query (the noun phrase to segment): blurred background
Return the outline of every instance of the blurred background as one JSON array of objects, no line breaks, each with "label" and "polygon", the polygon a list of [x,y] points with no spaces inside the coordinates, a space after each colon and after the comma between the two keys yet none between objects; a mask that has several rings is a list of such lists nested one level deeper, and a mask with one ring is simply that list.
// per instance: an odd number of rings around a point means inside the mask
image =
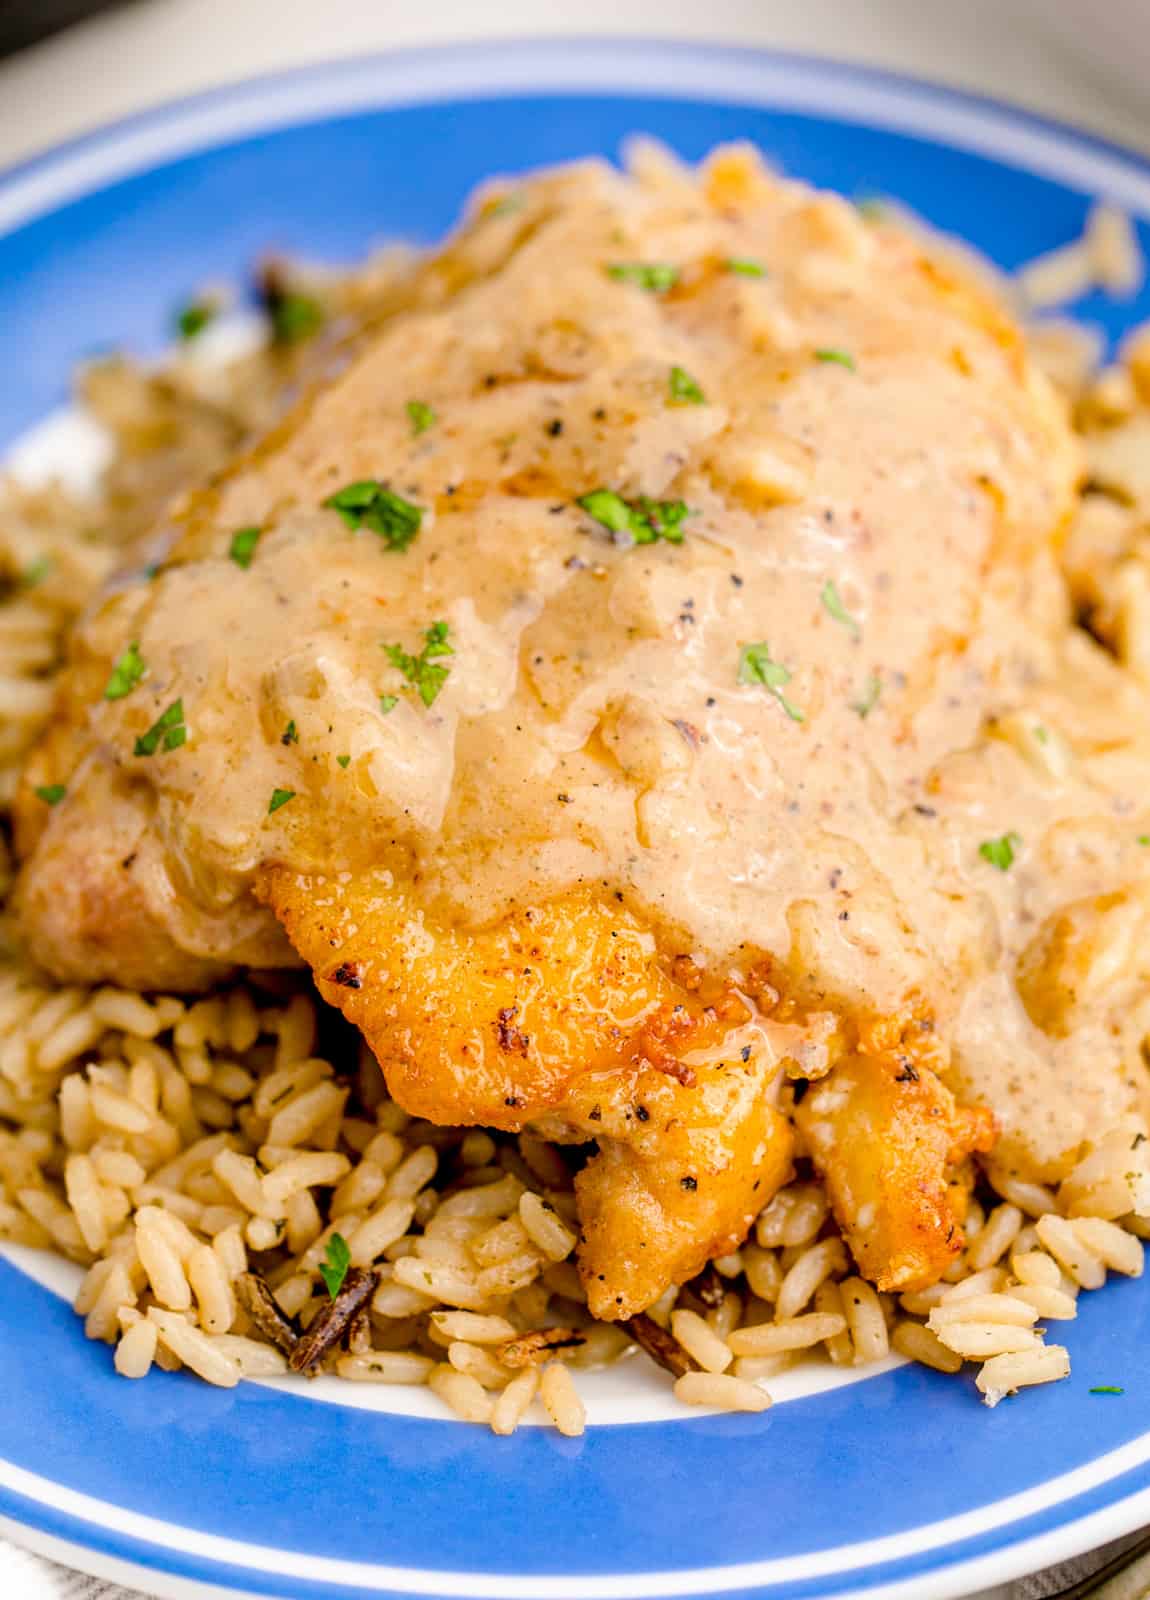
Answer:
[{"label": "blurred background", "polygon": [[103,122],[203,87],[313,60],[420,43],[576,32],[708,38],[822,53],[934,78],[1080,123],[1113,138],[1150,148],[1150,0],[773,0],[579,0],[578,4],[539,0],[418,0],[101,0],[0,0],[0,166]]}]

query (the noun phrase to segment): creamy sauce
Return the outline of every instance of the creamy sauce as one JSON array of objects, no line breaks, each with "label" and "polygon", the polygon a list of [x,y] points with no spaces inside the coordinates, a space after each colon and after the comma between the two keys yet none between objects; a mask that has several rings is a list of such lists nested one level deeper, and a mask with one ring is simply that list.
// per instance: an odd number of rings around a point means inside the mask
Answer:
[{"label": "creamy sauce", "polygon": [[[398,317],[285,430],[179,517],[164,571],[111,593],[83,627],[70,696],[79,730],[53,754],[70,796],[53,814],[37,857],[47,863],[79,820],[97,769],[126,774],[178,899],[182,947],[223,962],[243,957],[221,929],[264,861],[328,873],[386,863],[430,915],[466,927],[588,884],[622,894],[668,949],[724,969],[769,951],[804,1004],[878,1015],[914,1003],[933,1016],[960,1089],[993,1107],[1004,1128],[1001,1161],[1052,1179],[1084,1139],[1141,1103],[1148,966],[1136,936],[1150,904],[1149,719],[1143,694],[1070,621],[1052,544],[1070,506],[1079,460],[1059,409],[999,313],[924,257],[921,244],[727,156],[700,187],[686,178],[642,186],[594,165],[544,177],[525,188],[519,210],[475,222],[431,281],[426,306]],[[596,488],[687,503],[682,544],[615,538],[575,502]],[[346,484],[371,477],[423,510],[419,536],[401,553],[321,504]],[[435,621],[449,625],[448,677],[428,707],[388,659],[386,644],[414,654]],[[1109,967],[1052,931],[1064,908],[1103,897],[1121,902],[1081,913],[1103,942],[1126,941]],[[178,696],[186,716],[187,744],[141,759],[132,744]],[[137,640],[148,676],[123,700],[100,699],[110,662]],[[618,262],[674,263],[683,275],[669,293],[607,276]],[[752,644],[791,674],[784,686],[740,681],[741,652]],[[263,529],[249,570],[227,558],[235,530]],[[1017,835],[1006,871],[979,854],[983,842]],[[671,369],[689,374],[704,401],[672,403]],[[413,399],[433,408],[436,422],[417,435],[404,407]],[[730,270],[730,260],[762,262],[761,277]],[[273,790],[295,796],[269,815]]]}]

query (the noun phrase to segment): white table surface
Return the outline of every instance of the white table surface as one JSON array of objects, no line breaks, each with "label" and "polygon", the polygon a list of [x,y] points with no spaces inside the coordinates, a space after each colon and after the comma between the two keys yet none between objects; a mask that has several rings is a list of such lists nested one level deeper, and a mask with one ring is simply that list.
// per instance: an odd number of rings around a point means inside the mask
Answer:
[{"label": "white table surface", "polygon": [[[111,118],[190,91],[275,68],[372,49],[469,38],[583,32],[647,34],[753,43],[834,55],[927,76],[1017,101],[1150,149],[1150,97],[1141,110],[1122,100],[1032,27],[1039,6],[1057,7],[1060,0],[587,0],[559,5],[552,0],[355,0],[131,0],[120,9],[0,64],[0,166]],[[1100,15],[1110,0],[1097,0]]]},{"label": "white table surface", "polygon": [[[912,73],[1011,100],[1150,151],[1150,95],[1142,106],[1124,99],[1034,26],[1035,7],[1059,0],[705,0],[581,0],[577,6],[544,0],[500,0],[497,6],[473,0],[129,0],[120,9],[0,63],[0,168],[104,122],[171,98],[257,73],[365,51],[437,42],[575,32],[633,34],[739,42],[819,53]],[[12,1600],[81,1593],[80,1587],[7,1560],[0,1545],[0,1593]],[[1010,1585],[981,1600],[1023,1600],[1029,1585]]]}]

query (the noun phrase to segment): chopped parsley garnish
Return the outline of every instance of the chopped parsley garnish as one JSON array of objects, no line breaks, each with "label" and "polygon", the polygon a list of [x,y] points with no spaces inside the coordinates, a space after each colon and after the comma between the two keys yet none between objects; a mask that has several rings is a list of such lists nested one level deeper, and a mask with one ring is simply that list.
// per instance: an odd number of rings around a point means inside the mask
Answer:
[{"label": "chopped parsley garnish", "polygon": [[217,317],[219,308],[214,302],[207,300],[192,301],[178,313],[176,320],[177,330],[182,341],[191,341]]},{"label": "chopped parsley garnish", "polygon": [[801,723],[805,721],[805,713],[791,702],[782,691],[791,680],[793,674],[787,667],[771,658],[767,644],[763,641],[744,646],[740,654],[738,672],[738,682],[745,685],[765,687],[778,702],[788,717],[793,721]]},{"label": "chopped parsley garnish", "polygon": [[1089,1393],[1093,1394],[1116,1395],[1120,1396],[1124,1394],[1124,1388],[1120,1386],[1110,1385],[1100,1385],[1089,1388]]},{"label": "chopped parsley garnish", "polygon": [[284,290],[268,296],[267,311],[271,322],[273,341],[280,345],[293,345],[301,342],[317,333],[324,323],[325,313],[321,303],[312,296],[298,291]]},{"label": "chopped parsley garnish", "polygon": [[188,737],[181,698],[171,703],[146,733],[135,740],[134,754],[139,757],[152,757],[160,749],[168,753],[184,745]]},{"label": "chopped parsley garnish", "polygon": [[851,708],[864,720],[877,705],[880,699],[882,691],[882,683],[877,674],[870,674],[867,680],[863,695],[859,701],[852,702]]},{"label": "chopped parsley garnish", "polygon": [[138,642],[133,642],[124,651],[116,661],[104,691],[104,698],[108,700],[118,700],[128,695],[144,677],[147,671],[147,666],[140,654]]},{"label": "chopped parsley garnish", "polygon": [[998,838],[984,841],[979,846],[979,856],[1000,871],[1005,872],[1012,866],[1016,853],[1022,845],[1022,839],[1016,832],[1011,831]]},{"label": "chopped parsley garnish", "polygon": [[325,1261],[319,1265],[319,1271],[327,1289],[331,1300],[335,1300],[343,1284],[351,1264],[351,1256],[349,1246],[341,1234],[334,1232],[326,1244]]},{"label": "chopped parsley garnish", "polygon": [[19,580],[22,587],[27,588],[35,587],[45,579],[51,571],[53,564],[50,558],[45,555],[31,561],[21,572]]},{"label": "chopped parsley garnish", "polygon": [[671,264],[630,262],[608,264],[605,269],[608,276],[615,281],[633,284],[647,292],[664,293],[671,289],[678,281],[680,274],[679,268]]},{"label": "chopped parsley garnish", "polygon": [[660,539],[673,544],[682,544],[684,535],[682,524],[691,511],[683,501],[658,501],[642,496],[630,503],[612,490],[598,489],[579,498],[576,503],[599,523],[613,533],[630,535],[635,545],[653,544]]},{"label": "chopped parsley garnish", "polygon": [[859,639],[861,630],[857,621],[847,610],[833,580],[828,579],[823,586],[820,597],[823,606],[832,618],[846,627],[855,640]]},{"label": "chopped parsley garnish", "polygon": [[1150,834],[1142,834],[1137,836],[1136,842],[1141,846],[1150,846]]},{"label": "chopped parsley garnish", "polygon": [[388,550],[405,551],[419,534],[423,514],[422,508],[404,499],[375,480],[360,480],[347,485],[325,500],[323,505],[338,512],[349,528],[356,530],[364,526],[379,536]]},{"label": "chopped parsley garnish", "polygon": [[283,807],[295,797],[296,792],[289,789],[277,788],[273,790],[269,803],[267,814],[270,816]]},{"label": "chopped parsley garnish", "polygon": [[1033,730],[1036,741],[1042,745],[1046,745],[1049,741],[1049,734],[1047,729],[1042,724],[1036,724]]},{"label": "chopped parsley garnish", "polygon": [[299,737],[296,723],[293,718],[287,724],[281,736],[281,742],[284,746],[288,746],[299,743]]},{"label": "chopped parsley garnish", "polygon": [[525,197],[521,192],[512,191],[490,205],[484,213],[487,218],[492,218],[512,214],[520,210],[525,203]]},{"label": "chopped parsley garnish", "polygon": [[669,380],[670,401],[674,404],[705,404],[705,396],[698,382],[681,366],[676,365],[671,368]]},{"label": "chopped parsley garnish", "polygon": [[237,565],[245,570],[250,567],[256,547],[262,535],[262,528],[250,526],[239,530],[233,535],[229,548],[229,558]]},{"label": "chopped parsley garnish", "polygon": [[456,654],[449,640],[449,628],[447,622],[437,621],[425,631],[423,648],[418,655],[407,654],[399,645],[385,645],[384,649],[390,661],[417,691],[425,706],[430,707],[442,690],[450,671],[449,667],[439,664],[441,658]]},{"label": "chopped parsley garnish", "polygon": [[758,261],[752,258],[740,257],[733,257],[727,259],[724,263],[726,270],[737,275],[753,278],[761,278],[767,276],[766,268]]},{"label": "chopped parsley garnish", "polygon": [[379,706],[381,713],[386,716],[393,710],[398,703],[398,697],[393,694],[384,694],[379,697]]},{"label": "chopped parsley garnish", "polygon": [[351,760],[350,753],[336,756],[337,763],[342,769],[346,770]]},{"label": "chopped parsley garnish", "polygon": [[430,405],[417,400],[411,400],[406,403],[406,412],[412,428],[413,435],[417,437],[432,427],[437,421],[436,413]]},{"label": "chopped parsley garnish", "polygon": [[39,787],[34,790],[36,797],[49,806],[55,806],[64,798],[67,792],[66,786],[61,784],[53,784]]},{"label": "chopped parsley garnish", "polygon": [[856,369],[854,358],[849,352],[832,348],[823,348],[814,351],[815,359],[820,362],[839,365],[854,373]]}]

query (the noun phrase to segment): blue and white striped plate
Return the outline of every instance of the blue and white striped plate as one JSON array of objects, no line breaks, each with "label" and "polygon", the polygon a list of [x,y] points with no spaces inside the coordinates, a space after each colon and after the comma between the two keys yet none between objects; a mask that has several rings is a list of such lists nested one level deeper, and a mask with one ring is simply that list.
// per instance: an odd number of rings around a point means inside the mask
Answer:
[{"label": "blue and white striped plate", "polygon": [[[78,1566],[169,1596],[450,1597],[454,1600],[646,1600],[705,1594],[795,1600],[942,1600],[1062,1559],[1150,1521],[1150,1288],[1127,1281],[1085,1298],[1068,1332],[1073,1378],[985,1410],[968,1382],[897,1364],[856,1380],[817,1369],[776,1388],[778,1404],[763,1416],[674,1415],[660,1383],[631,1364],[591,1385],[591,1428],[577,1441],[532,1426],[505,1440],[434,1414],[424,1398],[388,1390],[248,1384],[226,1393],[162,1372],[137,1385],[114,1378],[107,1349],[87,1343],[66,1302],[68,1269],[24,1251],[0,1258],[0,1525],[23,1541]],[[724,48],[573,40],[402,54],[293,73],[192,99],[75,142],[0,179],[0,446],[7,447],[65,399],[69,367],[98,345],[161,346],[174,308],[202,281],[236,277],[268,246],[350,261],[382,236],[436,239],[481,176],[593,153],[615,155],[627,134],[646,130],[693,158],[719,140],[751,139],[787,171],[848,193],[895,194],[934,222],[969,237],[1006,268],[1077,235],[1096,193],[1150,219],[1150,163],[1070,131],[981,100],[827,63]],[[1080,310],[1112,335],[1150,313],[1147,293],[1136,303],[1086,302]],[[1123,1396],[1091,1395],[1093,1385],[1123,1385]]]}]

